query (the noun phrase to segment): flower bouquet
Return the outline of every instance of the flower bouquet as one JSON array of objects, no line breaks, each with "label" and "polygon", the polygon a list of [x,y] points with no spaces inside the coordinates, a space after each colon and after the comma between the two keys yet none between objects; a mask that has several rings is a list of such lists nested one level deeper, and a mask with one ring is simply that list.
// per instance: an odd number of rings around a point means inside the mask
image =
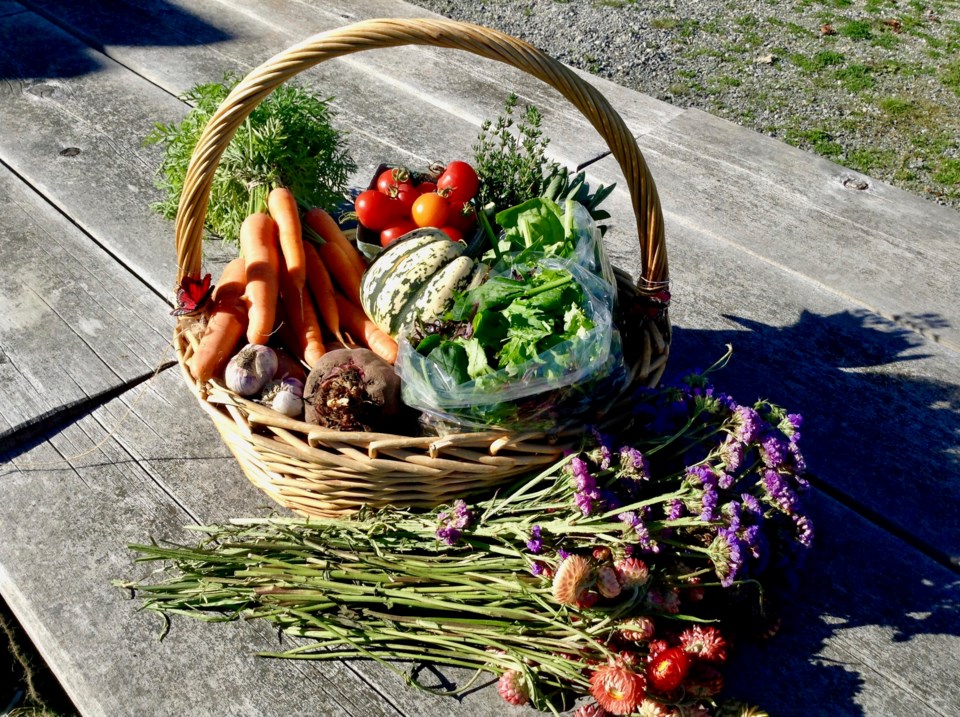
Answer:
[{"label": "flower bouquet", "polygon": [[264,618],[300,641],[283,651],[260,654],[291,659],[374,659],[400,671],[397,661],[423,661],[495,674],[500,695],[509,702],[559,712],[586,695],[577,716],[763,714],[757,710],[720,703],[725,664],[732,640],[752,634],[772,634],[777,623],[776,599],[812,543],[812,527],[799,498],[808,485],[799,444],[800,418],[764,401],[748,407],[713,389],[706,373],[687,377],[680,386],[638,391],[632,412],[619,418],[616,440],[599,427],[589,432],[581,450],[473,506],[461,501],[427,512],[394,509],[370,510],[350,519],[292,518],[244,519],[197,529],[205,536],[198,546],[137,545],[142,561],[165,560],[168,575],[154,583],[121,583],[142,595],[146,609],[210,620]]}]

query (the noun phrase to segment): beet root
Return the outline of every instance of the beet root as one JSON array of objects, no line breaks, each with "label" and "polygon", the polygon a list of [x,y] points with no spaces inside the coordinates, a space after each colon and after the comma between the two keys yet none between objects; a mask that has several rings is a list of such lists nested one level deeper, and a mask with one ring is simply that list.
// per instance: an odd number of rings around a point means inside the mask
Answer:
[{"label": "beet root", "polygon": [[400,408],[400,379],[391,365],[366,348],[335,350],[327,353],[314,365],[307,378],[304,389],[305,420],[316,425],[343,431],[372,431],[385,420],[397,414]]}]

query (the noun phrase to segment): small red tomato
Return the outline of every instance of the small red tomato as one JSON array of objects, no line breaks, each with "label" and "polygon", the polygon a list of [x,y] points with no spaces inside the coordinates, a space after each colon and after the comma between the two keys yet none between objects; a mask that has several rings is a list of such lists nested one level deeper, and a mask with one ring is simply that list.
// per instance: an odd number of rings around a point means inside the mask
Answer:
[{"label": "small red tomato", "polygon": [[671,647],[663,650],[653,657],[647,667],[647,677],[652,687],[661,692],[670,692],[680,686],[687,674],[690,664],[689,657],[681,647]]},{"label": "small red tomato", "polygon": [[450,226],[444,226],[439,229],[446,234],[453,241],[459,241],[463,239],[463,233],[458,229],[454,227]]},{"label": "small red tomato", "polygon": [[389,168],[380,173],[377,178],[376,186],[379,191],[385,194],[391,194],[391,188],[403,183],[410,183],[410,173],[406,168],[400,167]]},{"label": "small red tomato", "polygon": [[400,203],[403,208],[403,216],[410,216],[414,202],[420,195],[417,189],[408,183],[404,183],[397,185],[390,195]]},{"label": "small red tomato", "polygon": [[436,192],[437,188],[437,184],[434,182],[426,181],[416,185],[416,189],[422,194],[426,194],[429,193]]},{"label": "small red tomato", "polygon": [[450,202],[450,211],[447,222],[447,225],[458,229],[465,234],[471,231],[474,227],[476,223],[476,212],[474,206],[469,202]]},{"label": "small red tomato", "polygon": [[436,193],[421,194],[414,202],[411,212],[414,223],[419,227],[434,227],[438,228],[445,225],[449,210],[449,206],[444,198]]},{"label": "small red tomato", "polygon": [[355,209],[358,221],[364,226],[375,231],[381,231],[393,223],[403,215],[403,209],[400,203],[377,190],[366,190],[358,195],[355,201]]},{"label": "small red tomato", "polygon": [[438,191],[444,195],[450,202],[464,202],[473,198],[479,188],[479,178],[474,168],[465,161],[451,161],[437,180]]},{"label": "small red tomato", "polygon": [[397,223],[383,230],[380,234],[380,243],[383,248],[387,246],[405,234],[417,228],[413,221],[407,220],[402,220]]}]

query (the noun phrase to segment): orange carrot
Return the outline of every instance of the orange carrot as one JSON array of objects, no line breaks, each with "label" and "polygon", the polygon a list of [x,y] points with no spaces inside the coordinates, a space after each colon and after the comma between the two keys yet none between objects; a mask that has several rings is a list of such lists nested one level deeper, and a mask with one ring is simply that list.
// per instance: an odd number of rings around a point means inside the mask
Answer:
[{"label": "orange carrot", "polygon": [[316,246],[317,253],[327,268],[332,279],[339,287],[345,296],[351,300],[357,307],[361,307],[360,286],[362,275],[349,260],[338,244],[330,243]]},{"label": "orange carrot", "polygon": [[188,362],[188,367],[195,378],[202,383],[221,372],[233,354],[234,350],[246,331],[248,320],[248,308],[244,293],[246,289],[245,259],[237,258],[226,265],[212,295],[213,306],[210,317],[196,351]]},{"label": "orange carrot", "polygon": [[321,208],[312,208],[305,213],[304,222],[328,243],[332,243],[339,246],[359,274],[363,273],[367,266],[366,262],[363,257],[346,237],[333,217]]},{"label": "orange carrot", "polygon": [[284,313],[291,326],[296,343],[289,347],[297,351],[299,355],[311,368],[325,352],[323,338],[313,303],[308,293],[296,286],[281,257],[280,261],[279,282],[280,294]]},{"label": "orange carrot", "polygon": [[249,343],[258,344],[266,344],[272,332],[277,307],[279,254],[277,243],[277,225],[269,215],[258,212],[247,217],[241,226],[240,235],[241,251],[246,263],[246,295],[250,305],[247,338]]},{"label": "orange carrot", "polygon": [[355,341],[363,341],[369,349],[392,365],[396,361],[398,346],[395,340],[391,337],[366,316],[362,309],[354,305],[338,292],[335,296],[342,325],[350,334]]},{"label": "orange carrot", "polygon": [[338,313],[334,297],[334,289],[330,275],[313,245],[309,242],[303,243],[307,269],[307,282],[315,300],[321,317],[325,325],[334,336],[340,338],[340,330]]},{"label": "orange carrot", "polygon": [[302,228],[297,200],[291,191],[284,187],[277,187],[271,191],[268,197],[268,211],[278,226],[280,250],[286,264],[287,270],[297,289],[302,289],[305,283],[306,271],[302,234]]}]

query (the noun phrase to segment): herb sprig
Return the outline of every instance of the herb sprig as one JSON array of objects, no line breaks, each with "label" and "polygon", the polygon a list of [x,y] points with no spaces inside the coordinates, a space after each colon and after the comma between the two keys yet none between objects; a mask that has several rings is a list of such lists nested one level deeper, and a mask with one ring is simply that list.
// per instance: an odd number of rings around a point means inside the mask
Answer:
[{"label": "herb sprig", "polygon": [[[276,186],[288,187],[302,203],[331,210],[341,202],[356,166],[345,147],[344,134],[333,126],[329,101],[295,85],[282,85],[260,103],[241,126],[224,152],[214,176],[204,227],[211,235],[230,241],[236,241],[242,221],[249,213],[265,209],[267,193]],[[148,145],[162,145],[165,157],[158,169],[157,187],[165,193],[163,198],[152,206],[167,219],[175,219],[191,155],[208,121],[239,80],[228,75],[222,82],[197,85],[181,98],[193,107],[180,123],[158,124],[143,142]]]}]

